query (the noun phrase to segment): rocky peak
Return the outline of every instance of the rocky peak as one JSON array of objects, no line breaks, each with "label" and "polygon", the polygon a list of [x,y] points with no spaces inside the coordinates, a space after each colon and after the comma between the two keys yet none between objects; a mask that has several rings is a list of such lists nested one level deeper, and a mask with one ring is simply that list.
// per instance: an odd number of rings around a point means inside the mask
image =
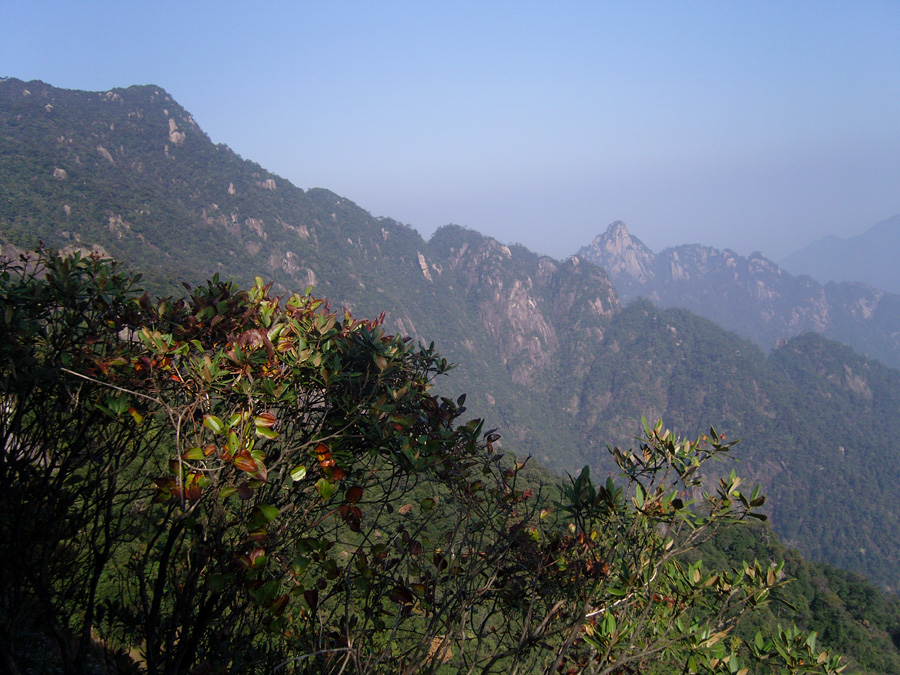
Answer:
[{"label": "rocky peak", "polygon": [[681,307],[705,317],[767,348],[786,338],[810,331],[845,342],[866,355],[878,358],[893,367],[900,367],[900,322],[896,318],[900,309],[900,296],[888,294],[863,284],[829,284],[823,287],[808,276],[794,277],[758,251],[744,257],[730,249],[718,249],[698,244],[671,247],[654,254],[629,233],[624,224],[615,221],[589,245],[581,249],[580,255],[604,268],[615,286],[619,300],[627,304],[642,296],[661,307]]},{"label": "rocky peak", "polygon": [[582,248],[578,254],[606,270],[611,277],[616,278],[624,274],[641,283],[651,280],[654,276],[653,267],[655,257],[654,253],[639,240],[631,236],[625,224],[619,220],[609,225],[605,233],[596,237],[588,246]]}]

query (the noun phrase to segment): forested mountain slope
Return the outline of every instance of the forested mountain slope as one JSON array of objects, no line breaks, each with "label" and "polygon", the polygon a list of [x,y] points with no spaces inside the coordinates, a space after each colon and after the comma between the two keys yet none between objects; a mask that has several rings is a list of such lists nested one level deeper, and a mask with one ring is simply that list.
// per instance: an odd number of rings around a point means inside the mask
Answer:
[{"label": "forested mountain slope", "polygon": [[[320,188],[304,191],[208,139],[188,114],[159,87],[143,86],[98,93],[60,90],[41,83],[7,79],[0,86],[0,242],[26,249],[42,241],[53,247],[96,247],[139,268],[152,292],[180,293],[182,281],[195,283],[217,272],[248,284],[257,274],[273,281],[283,291],[311,286],[337,308],[345,307],[361,317],[386,311],[390,327],[419,339],[439,341],[443,353],[460,366],[455,374],[456,387],[470,391],[470,405],[486,411],[530,450],[533,432],[525,420],[539,419],[544,411],[508,374],[521,359],[544,362],[559,340],[544,329],[553,322],[541,313],[560,313],[551,288],[574,287],[581,298],[580,272],[570,263],[560,264],[517,247],[515,252],[479,235],[452,228],[435,239],[436,258],[416,230],[389,219],[376,218],[346,199]],[[601,271],[592,270],[598,300],[591,311],[603,316],[617,308],[614,291]],[[478,278],[454,279],[459,266],[480,271]],[[489,276],[508,267],[504,278],[519,275],[502,289],[503,279]],[[531,331],[527,340],[515,331]]]},{"label": "forested mountain slope", "polygon": [[662,418],[681,433],[699,433],[714,425],[731,438],[746,438],[736,451],[744,476],[765,481],[774,527],[805,554],[856,570],[888,588],[900,589],[900,527],[900,458],[883,440],[900,435],[896,412],[900,375],[821,338],[800,336],[766,356],[758,347],[684,310],[660,310],[649,303],[635,303],[623,310],[606,272],[582,258],[557,261],[456,226],[443,227],[427,242],[409,226],[372,215],[348,200],[323,189],[302,190],[209,140],[188,114],[159,87],[145,86],[98,93],[65,91],[40,83],[0,80],[0,237],[5,253],[43,241],[52,246],[98,247],[140,269],[153,292],[179,292],[179,282],[197,283],[216,272],[247,284],[258,274],[284,291],[314,285],[317,293],[358,316],[374,316],[385,309],[390,329],[437,344],[443,356],[458,364],[447,392],[469,392],[468,409],[500,428],[506,448],[534,455],[554,470],[576,472],[585,462],[602,471],[608,468],[605,443],[628,445],[639,430],[639,417]]},{"label": "forested mountain slope", "polygon": [[899,673],[900,603],[851,575],[804,562],[758,521],[765,499],[756,488],[747,493],[734,472],[707,492],[701,468],[734,445],[717,436],[693,443],[646,424],[637,450],[616,454],[616,478],[592,481],[587,468],[561,483],[497,451],[497,435],[476,421],[457,423],[464,401],[430,395],[427,385],[447,364],[434,350],[386,333],[381,323],[335,315],[307,293],[278,299],[260,278],[248,289],[210,279],[180,300],[155,302],[109,258],[39,252],[37,257],[0,261],[0,359],[2,466],[0,657],[4,672],[115,672],[378,673],[402,669],[418,673],[486,673],[574,671],[613,675],[632,664],[642,672],[738,672],[816,674]]},{"label": "forested mountain slope", "polygon": [[580,422],[586,461],[600,462],[606,442],[626,443],[635,434],[634,416],[643,414],[691,434],[703,432],[711,423],[730,438],[743,438],[735,454],[742,463],[740,469],[768,487],[773,522],[779,534],[810,557],[864,573],[895,589],[900,588],[898,570],[898,512],[892,505],[900,496],[896,478],[900,473],[900,455],[884,441],[898,430],[895,412],[900,404],[900,373],[853,353],[849,348],[811,333],[793,339],[767,356],[754,345],[683,309],[660,310],[647,301],[637,301],[613,318],[582,382],[570,382],[571,391],[579,393],[575,415]]}]

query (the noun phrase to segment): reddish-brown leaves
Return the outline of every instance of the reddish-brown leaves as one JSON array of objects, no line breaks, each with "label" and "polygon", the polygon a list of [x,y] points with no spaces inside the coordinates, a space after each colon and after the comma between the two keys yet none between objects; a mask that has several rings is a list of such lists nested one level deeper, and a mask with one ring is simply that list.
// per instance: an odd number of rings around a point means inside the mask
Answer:
[{"label": "reddish-brown leaves", "polygon": [[400,585],[396,585],[390,594],[388,599],[403,605],[412,605],[415,599],[411,591],[405,587]]},{"label": "reddish-brown leaves", "polygon": [[359,507],[348,504],[343,504],[339,510],[339,515],[346,523],[351,531],[355,532],[359,532],[361,528],[361,510]]},{"label": "reddish-brown leaves", "polygon": [[345,471],[341,467],[337,466],[331,455],[330,449],[323,443],[319,443],[315,449],[317,460],[328,478],[335,482],[339,481],[345,477]]}]

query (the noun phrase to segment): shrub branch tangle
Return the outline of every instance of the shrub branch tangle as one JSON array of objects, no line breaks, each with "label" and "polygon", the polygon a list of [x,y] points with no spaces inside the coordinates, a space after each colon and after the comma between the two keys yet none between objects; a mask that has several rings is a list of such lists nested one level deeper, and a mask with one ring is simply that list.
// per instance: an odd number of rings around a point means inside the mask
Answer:
[{"label": "shrub branch tangle", "polygon": [[740,673],[745,672],[837,672],[839,659],[817,649],[814,636],[788,628],[750,642],[725,640],[738,620],[785,583],[777,569],[755,561],[715,573],[682,557],[720,527],[739,524],[764,502],[757,489],[745,496],[734,473],[705,493],[700,476],[705,462],[731,447],[714,433],[693,443],[649,425],[637,451],[612,451],[622,474],[595,486],[586,469],[559,490],[556,504],[522,483],[521,467],[497,451],[498,436],[477,420],[458,424],[465,402],[429,395],[432,380],[450,367],[434,350],[385,333],[381,323],[337,315],[307,293],[275,298],[262,280],[246,291],[215,278],[183,299],[153,301],[109,260],[60,257],[41,252],[34,260],[5,264],[2,276],[2,422],[0,655],[11,673],[52,661],[73,674],[111,655],[115,647],[138,650],[137,667],[149,673],[221,672],[358,673],[656,672]]}]

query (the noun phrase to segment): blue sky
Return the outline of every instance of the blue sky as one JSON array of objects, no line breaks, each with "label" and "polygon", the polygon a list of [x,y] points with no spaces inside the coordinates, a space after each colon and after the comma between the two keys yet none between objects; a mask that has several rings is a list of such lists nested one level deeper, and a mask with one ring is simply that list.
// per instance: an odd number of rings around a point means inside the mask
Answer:
[{"label": "blue sky", "polygon": [[618,218],[651,248],[698,242],[748,253],[760,249],[775,260],[825,234],[853,235],[900,211],[900,1],[667,2],[342,2],[57,2],[0,0],[0,76],[42,80],[58,87],[93,90],[152,83],[165,88],[213,138],[304,188],[327,186],[375,214],[407,222],[426,236],[450,221],[558,258],[573,253]]}]

